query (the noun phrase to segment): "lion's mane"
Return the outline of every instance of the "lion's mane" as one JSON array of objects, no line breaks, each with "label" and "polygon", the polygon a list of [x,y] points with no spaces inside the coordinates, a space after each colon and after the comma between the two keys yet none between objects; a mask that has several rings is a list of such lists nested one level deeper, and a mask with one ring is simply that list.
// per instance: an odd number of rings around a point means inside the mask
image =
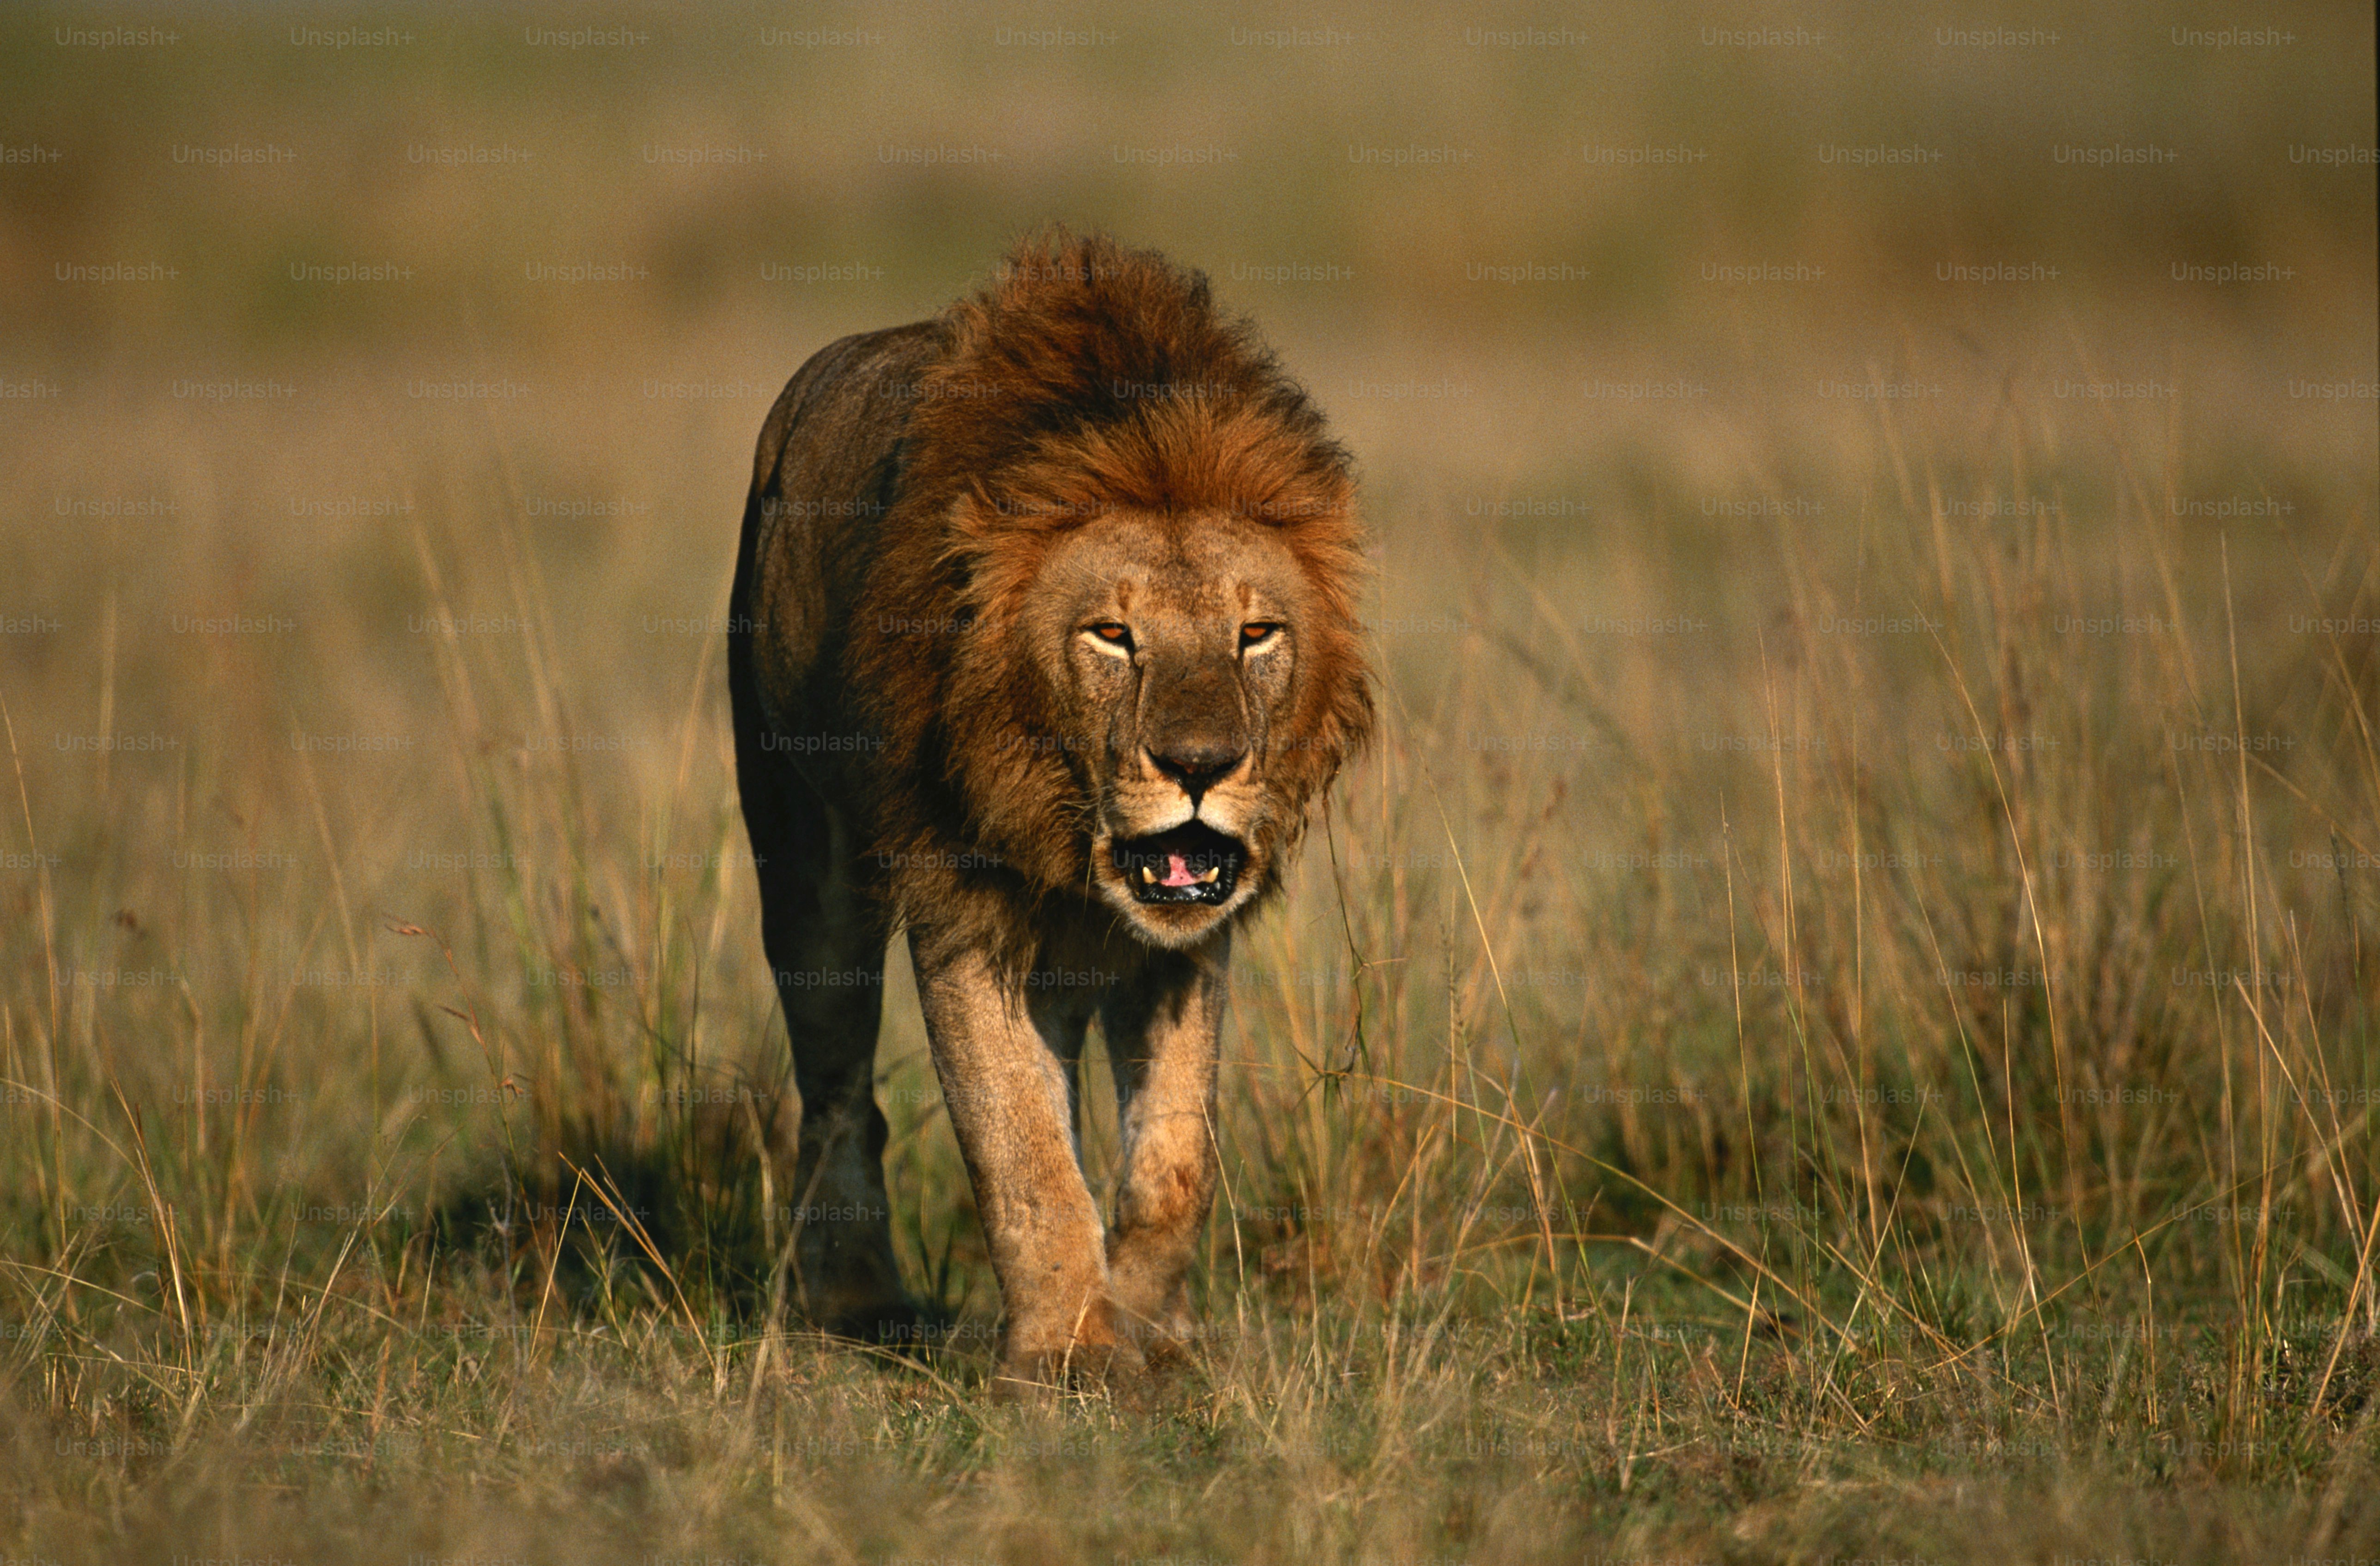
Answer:
[{"label": "lion's mane", "polygon": [[[1348,454],[1245,320],[1219,311],[1205,276],[1106,238],[1058,232],[1020,244],[985,288],[941,316],[945,350],[914,385],[892,390],[911,404],[900,449],[898,485],[848,642],[851,681],[882,738],[876,846],[895,866],[892,893],[902,919],[968,904],[1000,909],[1002,927],[974,933],[1004,951],[1028,939],[1031,907],[1058,891],[1087,887],[1087,801],[1063,755],[1017,737],[1055,731],[1050,695],[1014,630],[1047,551],[1063,533],[1111,509],[1248,518],[1276,530],[1298,561],[1319,614],[1301,630],[1301,701],[1276,729],[1263,774],[1290,827],[1268,862],[1278,867],[1316,797],[1371,731],[1372,708],[1355,602],[1365,569]],[[1004,897],[966,898],[997,884]]]}]

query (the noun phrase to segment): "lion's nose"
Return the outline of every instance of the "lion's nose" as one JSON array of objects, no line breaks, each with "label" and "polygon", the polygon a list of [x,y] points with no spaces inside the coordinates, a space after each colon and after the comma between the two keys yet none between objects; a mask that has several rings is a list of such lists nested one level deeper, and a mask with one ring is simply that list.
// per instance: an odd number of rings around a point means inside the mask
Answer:
[{"label": "lion's nose", "polygon": [[1190,797],[1195,811],[1206,792],[1237,768],[1246,756],[1245,748],[1210,741],[1179,741],[1161,748],[1148,747],[1147,753],[1151,764],[1180,785]]}]

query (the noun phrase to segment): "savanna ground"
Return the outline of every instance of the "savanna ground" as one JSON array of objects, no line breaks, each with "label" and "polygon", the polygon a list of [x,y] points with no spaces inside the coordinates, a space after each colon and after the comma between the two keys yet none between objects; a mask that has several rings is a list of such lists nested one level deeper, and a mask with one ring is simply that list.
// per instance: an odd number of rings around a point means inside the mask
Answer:
[{"label": "savanna ground", "polygon": [[[1817,5],[1792,18],[1715,12],[979,17],[953,12],[18,11],[0,42],[0,681],[9,755],[0,802],[0,1556],[10,1561],[273,1560],[2308,1560],[2378,1554],[2380,815],[2370,15],[2360,8],[2125,16],[2078,6],[1939,18]],[[908,1275],[959,1321],[947,1347],[894,1356],[808,1337],[783,1313],[793,1114],[732,774],[718,634],[754,431],[783,378],[829,338],[934,309],[1050,216],[1162,245],[1259,317],[1359,453],[1376,534],[1384,737],[1317,825],[1289,901],[1241,943],[1197,1368],[1148,1402],[992,1407],[982,1387],[998,1302],[900,965],[880,1060]],[[1087,1158],[1103,1171],[1114,1126],[1095,1065]],[[1938,153],[1847,164],[1829,145]]]}]

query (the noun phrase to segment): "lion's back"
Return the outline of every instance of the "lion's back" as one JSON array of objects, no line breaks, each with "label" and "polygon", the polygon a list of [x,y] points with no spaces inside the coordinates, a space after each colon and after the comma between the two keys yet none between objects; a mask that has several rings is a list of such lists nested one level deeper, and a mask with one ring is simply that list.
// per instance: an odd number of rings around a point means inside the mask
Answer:
[{"label": "lion's back", "polygon": [[921,379],[945,350],[946,335],[939,322],[928,321],[844,337],[817,352],[791,377],[766,420],[758,444],[731,608],[731,652],[747,659],[755,693],[771,726],[779,730],[836,717],[844,706],[838,686],[841,654],[869,567],[881,554],[883,528],[897,499],[900,445]]}]

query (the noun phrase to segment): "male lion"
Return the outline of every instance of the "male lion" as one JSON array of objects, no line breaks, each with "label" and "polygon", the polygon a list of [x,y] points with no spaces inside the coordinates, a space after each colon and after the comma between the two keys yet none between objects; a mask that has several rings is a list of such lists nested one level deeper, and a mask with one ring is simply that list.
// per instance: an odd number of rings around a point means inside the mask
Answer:
[{"label": "male lion", "polygon": [[[728,648],[741,801],[761,881],[763,938],[787,1021],[802,1107],[795,1259],[803,1308],[831,1331],[881,1338],[920,1330],[892,1252],[873,1066],[887,939],[905,927],[941,1094],[969,1171],[1006,1310],[995,1389],[1136,1372],[1187,1332],[1186,1271],[1217,1182],[1212,1111],[1232,927],[1278,887],[1312,804],[1371,728],[1370,685],[1354,615],[1362,548],[1347,456],[1246,322],[1218,313],[1205,279],[1148,251],[1061,233],[1014,250],[991,285],[929,321],[844,338],[794,375],[763,425],[742,531]],[[1123,1154],[1107,1227],[1078,1165],[1077,1062],[1092,1018],[1099,1019],[1118,1088]]]}]

